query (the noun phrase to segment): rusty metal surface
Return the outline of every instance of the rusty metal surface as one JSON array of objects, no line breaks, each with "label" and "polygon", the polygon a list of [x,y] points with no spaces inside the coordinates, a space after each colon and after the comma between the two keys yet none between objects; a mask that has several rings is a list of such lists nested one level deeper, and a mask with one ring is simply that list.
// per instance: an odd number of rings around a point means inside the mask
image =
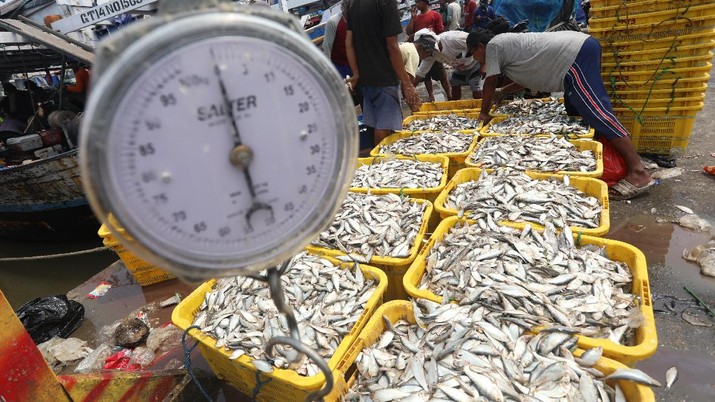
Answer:
[{"label": "rusty metal surface", "polygon": [[77,150],[73,150],[62,154],[25,165],[21,165],[0,170],[0,186],[3,190],[3,195],[0,199],[0,212],[37,212],[45,210],[79,206],[87,203],[81,184]]},{"label": "rusty metal surface", "polygon": [[0,291],[0,326],[2,330],[2,341],[0,341],[0,391],[0,400],[6,401],[59,402],[69,400],[60,383],[48,366],[34,342],[26,331],[3,294]]},{"label": "rusty metal surface", "polygon": [[95,54],[73,43],[71,43],[57,35],[37,28],[18,20],[12,19],[0,19],[0,28],[22,35],[32,41],[38,43],[61,53],[85,62],[89,64],[93,64]]}]

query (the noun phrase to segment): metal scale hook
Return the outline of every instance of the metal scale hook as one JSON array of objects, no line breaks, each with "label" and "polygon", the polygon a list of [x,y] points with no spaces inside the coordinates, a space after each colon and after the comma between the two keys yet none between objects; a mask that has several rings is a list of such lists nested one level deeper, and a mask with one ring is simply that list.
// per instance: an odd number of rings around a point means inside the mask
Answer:
[{"label": "metal scale hook", "polygon": [[302,343],[297,321],[290,306],[286,303],[280,277],[291,268],[293,258],[281,264],[280,268],[271,268],[267,270],[266,278],[269,285],[271,296],[274,303],[279,312],[285,315],[289,328],[290,336],[272,337],[266,344],[266,355],[271,357],[275,346],[280,344],[287,345],[300,353],[296,355],[295,360],[299,360],[302,354],[314,362],[324,374],[326,382],[325,386],[318,390],[311,393],[306,397],[306,401],[322,401],[324,396],[330,393],[334,384],[332,373],[326,361],[313,349]]}]

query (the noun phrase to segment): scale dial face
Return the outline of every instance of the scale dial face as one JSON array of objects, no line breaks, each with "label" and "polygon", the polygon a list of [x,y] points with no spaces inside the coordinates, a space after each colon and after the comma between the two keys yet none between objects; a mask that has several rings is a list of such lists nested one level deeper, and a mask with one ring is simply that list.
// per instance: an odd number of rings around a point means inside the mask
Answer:
[{"label": "scale dial face", "polygon": [[[140,255],[180,275],[200,278],[233,274],[252,273],[286,259],[306,245],[331,219],[347,187],[357,144],[354,128],[344,123],[347,116],[355,116],[343,85],[311,43],[286,29],[270,26],[268,31],[254,28],[216,34],[205,16],[188,18],[192,23],[179,38],[169,35],[143,38],[138,50],[120,59],[101,78],[96,89],[103,100],[91,99],[83,141],[83,161],[88,172],[90,200],[100,216],[111,213],[129,234],[122,239]],[[244,18],[235,13],[215,18]],[[231,21],[240,27],[245,21]]]}]

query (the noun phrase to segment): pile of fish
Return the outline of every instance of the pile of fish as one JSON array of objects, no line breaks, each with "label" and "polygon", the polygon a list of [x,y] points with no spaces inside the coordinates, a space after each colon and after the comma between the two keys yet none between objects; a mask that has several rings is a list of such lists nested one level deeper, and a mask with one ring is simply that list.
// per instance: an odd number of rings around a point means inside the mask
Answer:
[{"label": "pile of fish", "polygon": [[357,381],[342,400],[351,402],[366,401],[382,402],[391,401],[546,401],[554,400],[587,401],[624,401],[625,397],[618,384],[612,388],[606,380],[629,380],[660,387],[660,383],[637,369],[619,369],[608,375],[594,368],[603,351],[599,348],[590,349],[577,358],[569,351],[577,342],[572,333],[558,331],[546,332],[536,335],[525,334],[515,325],[495,321],[483,307],[446,305],[420,300],[414,308],[416,325],[403,320],[393,323],[383,316],[386,329],[376,343],[362,350],[356,361],[358,373]]},{"label": "pile of fish", "polygon": [[370,164],[366,164],[358,167],[355,172],[351,187],[366,188],[408,188],[412,189],[423,188],[434,188],[439,186],[444,172],[441,164],[437,162],[430,162],[407,159],[386,158],[382,159],[376,159]]},{"label": "pile of fish", "polygon": [[593,152],[588,150],[580,151],[571,143],[563,138],[552,135],[548,137],[514,136],[489,137],[482,141],[479,146],[470,156],[469,161],[485,168],[508,167],[520,170],[529,170],[545,172],[570,171],[581,172],[593,172],[596,168],[596,160]]},{"label": "pile of fish", "polygon": [[396,194],[376,195],[353,193],[348,194],[330,227],[321,233],[311,244],[315,246],[341,251],[347,254],[349,259],[361,262],[369,262],[373,256],[400,258],[408,257],[421,227],[426,207],[426,203],[417,203],[414,199],[402,198]]},{"label": "pile of fish", "polygon": [[433,131],[438,130],[442,131],[475,130],[479,128],[480,122],[478,119],[470,118],[453,114],[436,116],[425,119],[415,119],[404,127],[404,131]]},{"label": "pile of fish", "polygon": [[[344,337],[364,312],[366,303],[377,287],[375,280],[365,278],[360,269],[342,269],[316,255],[302,253],[294,257],[289,270],[281,278],[285,293],[286,302],[293,308],[300,332],[302,342],[314,349],[327,360],[331,357]],[[252,364],[259,370],[269,373],[274,368],[265,357],[265,343],[274,336],[288,336],[289,330],[285,316],[279,313],[270,295],[268,283],[243,276],[219,278],[211,291],[207,292],[193,323],[205,333],[216,339],[216,348],[224,347],[232,351],[230,359],[236,359],[245,354],[255,359]],[[307,358],[294,363],[295,352],[280,345],[275,347],[276,357],[273,361],[274,366],[283,369],[293,369],[303,376],[311,376],[320,372],[319,368]]]},{"label": "pile of fish", "polygon": [[464,153],[468,151],[476,135],[456,132],[424,132],[411,135],[381,147],[380,154],[393,154],[410,155],[431,154]]},{"label": "pile of fish", "polygon": [[551,98],[547,101],[540,99],[531,99],[517,98],[507,104],[498,107],[494,113],[502,115],[523,116],[535,115],[552,116],[565,115],[566,113],[564,104],[557,98]]},{"label": "pile of fish", "polygon": [[491,228],[495,226],[494,222],[505,220],[516,222],[532,222],[542,225],[550,221],[556,224],[563,221],[569,226],[588,228],[598,228],[602,207],[598,200],[569,185],[569,176],[563,176],[563,181],[553,178],[546,180],[534,180],[524,173],[507,168],[501,168],[488,175],[485,168],[477,180],[460,183],[449,193],[445,202],[446,208],[458,210],[460,217],[469,211],[468,217],[479,221]]},{"label": "pile of fish", "polygon": [[481,305],[496,321],[516,325],[525,330],[538,326],[560,326],[561,330],[598,338],[607,338],[617,343],[628,343],[632,341],[633,329],[642,325],[642,317],[637,306],[637,296],[631,293],[632,275],[626,263],[609,260],[600,249],[589,247],[576,248],[571,230],[566,228],[557,236],[555,226],[548,222],[542,235],[528,226],[521,232],[505,228],[485,229],[466,223],[462,226],[455,226],[442,240],[434,245],[426,260],[426,270],[419,287],[464,305]]},{"label": "pile of fish", "polygon": [[546,116],[530,115],[528,116],[516,116],[510,117],[489,126],[488,133],[494,133],[518,135],[556,134],[573,136],[589,134],[589,127],[584,125],[580,118],[563,115]]}]

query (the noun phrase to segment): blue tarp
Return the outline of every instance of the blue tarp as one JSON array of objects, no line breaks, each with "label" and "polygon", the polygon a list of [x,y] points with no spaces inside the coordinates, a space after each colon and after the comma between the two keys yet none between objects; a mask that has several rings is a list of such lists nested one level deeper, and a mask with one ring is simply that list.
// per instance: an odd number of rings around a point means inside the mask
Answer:
[{"label": "blue tarp", "polygon": [[[529,32],[543,32],[548,28],[551,22],[558,14],[562,5],[562,0],[494,0],[493,5],[496,15],[503,17],[513,25],[525,19],[529,19]],[[580,10],[580,0],[574,0],[575,10]]]}]

